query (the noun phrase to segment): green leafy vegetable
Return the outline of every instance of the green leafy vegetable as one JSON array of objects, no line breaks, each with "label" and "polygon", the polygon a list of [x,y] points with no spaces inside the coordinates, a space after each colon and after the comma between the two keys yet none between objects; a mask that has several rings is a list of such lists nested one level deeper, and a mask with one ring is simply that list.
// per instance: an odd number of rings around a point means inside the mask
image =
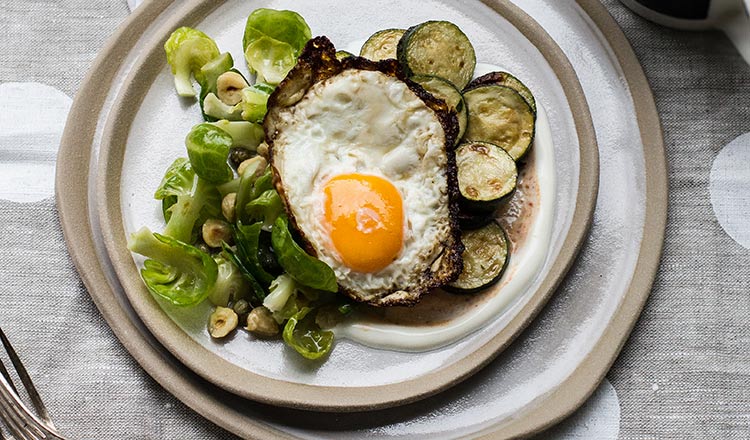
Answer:
[{"label": "green leafy vegetable", "polygon": [[262,223],[258,223],[250,225],[243,225],[240,221],[235,229],[235,239],[237,246],[237,255],[242,263],[257,280],[264,286],[269,286],[274,279],[274,276],[265,271],[258,258],[259,254],[259,240],[261,232]]},{"label": "green leafy vegetable", "polygon": [[[245,207],[253,200],[265,191],[273,188],[272,176],[270,168],[266,168],[265,160],[258,159],[254,161],[251,166],[247,166],[240,177],[239,187],[237,191],[237,195],[235,207]],[[237,208],[237,219],[241,222],[247,224],[253,223],[249,217],[247,211],[243,208]]]},{"label": "green leafy vegetable", "polygon": [[214,187],[197,178],[190,162],[187,158],[178,158],[170,165],[154,195],[157,200],[162,200],[162,208],[164,217],[167,224],[164,234],[184,242],[192,242],[198,228],[208,218],[221,216],[221,197]]},{"label": "green leafy vegetable", "polygon": [[128,247],[131,251],[142,255],[148,258],[145,262],[141,274],[146,285],[150,291],[176,305],[187,306],[198,304],[208,296],[217,279],[218,271],[216,262],[206,253],[185,243],[157,233],[153,233],[145,227],[130,236]]},{"label": "green leafy vegetable", "polygon": [[272,280],[270,287],[270,292],[263,301],[263,305],[273,313],[276,312],[281,311],[289,300],[296,292],[296,283],[288,274],[283,274]]},{"label": "green leafy vegetable", "polygon": [[243,38],[243,48],[247,48],[251,43],[265,36],[269,37],[288,44],[295,50],[294,55],[297,56],[312,35],[309,27],[303,17],[294,11],[259,8],[252,12],[248,17]]},{"label": "green leafy vegetable", "polygon": [[242,118],[247,121],[256,122],[262,122],[267,112],[267,102],[270,96],[273,92],[275,88],[269,84],[257,83],[242,90],[242,99],[241,103],[242,109]]},{"label": "green leafy vegetable", "polygon": [[270,230],[274,223],[277,217],[283,213],[283,205],[280,197],[276,190],[270,188],[259,195],[259,196],[247,204],[244,208],[247,217],[252,221],[262,221],[263,229]]},{"label": "green leafy vegetable", "polygon": [[154,198],[162,201],[162,212],[166,223],[170,220],[171,214],[170,208],[176,203],[179,195],[190,195],[195,183],[195,174],[187,158],[177,158],[170,166],[167,170],[160,184],[155,193]]},{"label": "green leafy vegetable", "polygon": [[262,126],[256,123],[244,121],[235,121],[221,120],[212,124],[228,133],[232,138],[232,147],[239,147],[254,151],[261,142],[263,142],[265,134]]},{"label": "green leafy vegetable", "polygon": [[293,348],[304,357],[312,360],[321,358],[331,351],[333,340],[333,332],[321,329],[315,322],[313,315],[309,315],[312,309],[308,307],[304,307],[296,314],[290,318],[284,328],[282,336],[286,344]]},{"label": "green leafy vegetable", "polygon": [[250,291],[250,287],[240,269],[231,260],[221,253],[213,257],[218,266],[218,275],[215,283],[208,296],[209,301],[214,305],[218,306],[227,307],[229,301],[236,301],[247,296]]},{"label": "green leafy vegetable", "polygon": [[233,143],[231,135],[222,129],[208,123],[204,123],[195,126],[188,134],[185,141],[190,162],[197,175],[208,182],[216,184],[220,184],[231,180],[234,174],[227,162],[228,156]]},{"label": "green leafy vegetable", "polygon": [[279,263],[292,278],[301,284],[320,290],[331,292],[336,292],[338,288],[335,273],[327,264],[307,254],[294,240],[289,230],[286,217],[278,216],[272,231],[272,240],[273,248]]},{"label": "green leafy vegetable", "polygon": [[297,58],[295,49],[289,44],[267,36],[263,36],[255,40],[246,47],[245,54],[245,58],[249,67],[257,74],[260,81],[272,84],[279,84],[296,64]]},{"label": "green leafy vegetable", "polygon": [[232,70],[234,65],[234,61],[231,54],[225,52],[201,67],[201,74],[203,78],[200,82],[201,89],[199,101],[204,120],[212,122],[218,119],[214,116],[211,116],[206,113],[204,104],[206,96],[210,93],[217,94],[217,81],[219,76],[228,71]]},{"label": "green leafy vegetable", "polygon": [[238,268],[249,284],[252,292],[258,301],[262,303],[267,293],[254,277],[238,256],[235,250],[225,243],[222,243],[223,252],[230,261]]},{"label": "green leafy vegetable", "polygon": [[191,82],[191,74],[200,84],[204,79],[204,75],[201,69],[205,64],[219,56],[219,50],[215,42],[201,31],[187,27],[181,27],[174,31],[164,45],[167,61],[175,77],[175,86],[179,95],[185,97],[195,97],[195,91]]},{"label": "green leafy vegetable", "polygon": [[216,120],[242,121],[242,103],[233,106],[223,103],[214,93],[208,93],[203,99],[202,109],[204,114]]}]

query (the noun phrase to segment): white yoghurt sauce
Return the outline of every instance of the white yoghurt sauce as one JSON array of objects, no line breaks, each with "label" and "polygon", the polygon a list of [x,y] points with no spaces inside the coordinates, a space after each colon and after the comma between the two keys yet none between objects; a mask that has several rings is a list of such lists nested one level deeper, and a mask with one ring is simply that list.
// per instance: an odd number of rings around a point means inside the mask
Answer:
[{"label": "white yoghurt sauce", "polygon": [[[493,295],[466,312],[446,322],[421,326],[392,324],[383,322],[348,320],[333,329],[335,335],[370,347],[400,351],[417,352],[433,350],[460,340],[508,311],[511,303],[530,288],[544,265],[551,241],[554,212],[554,196],[556,189],[556,178],[554,164],[554,150],[550,127],[544,110],[537,101],[537,118],[533,146],[535,158],[531,164],[535,167],[538,190],[537,209],[523,244],[512,255],[508,266]],[[505,70],[495,65],[476,63],[475,77],[491,72]],[[363,42],[354,42],[346,47],[349,52],[357,54]]]}]

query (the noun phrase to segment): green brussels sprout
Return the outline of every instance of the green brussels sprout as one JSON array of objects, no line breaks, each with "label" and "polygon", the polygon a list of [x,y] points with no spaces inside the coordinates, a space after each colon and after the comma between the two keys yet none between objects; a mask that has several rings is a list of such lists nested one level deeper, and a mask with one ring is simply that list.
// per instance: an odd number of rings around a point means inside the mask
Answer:
[{"label": "green brussels sprout", "polygon": [[184,242],[193,242],[201,225],[209,218],[218,218],[221,214],[221,196],[214,186],[207,183],[197,177],[188,158],[178,158],[168,168],[154,196],[158,200],[162,200],[162,210],[167,225],[163,234]]},{"label": "green brussels sprout", "polygon": [[234,63],[232,56],[228,53],[223,53],[216,58],[210,61],[201,67],[201,74],[203,78],[200,83],[201,89],[199,100],[201,110],[204,120],[208,122],[212,122],[222,118],[208,115],[205,111],[205,99],[208,94],[217,94],[218,90],[217,82],[219,77],[226,72],[232,70]]},{"label": "green brussels sprout", "polygon": [[248,17],[243,38],[243,49],[246,49],[250,44],[264,36],[267,36],[281,42],[288,43],[294,50],[295,58],[300,52],[312,35],[309,27],[303,17],[294,11],[259,8],[252,12]]},{"label": "green brussels sprout", "polygon": [[313,360],[318,359],[329,353],[332,347],[334,337],[333,332],[326,330],[321,330],[314,318],[314,314],[309,313],[314,310],[308,307],[304,307],[287,321],[282,334],[284,342],[291,347],[304,357]]},{"label": "green brussels sprout", "polygon": [[286,274],[282,274],[273,280],[270,285],[270,291],[263,302],[263,306],[269,309],[273,313],[281,311],[296,291],[296,284],[293,278]]},{"label": "green brussels sprout", "polygon": [[234,174],[227,162],[230,150],[233,144],[232,136],[222,129],[208,123],[202,123],[193,127],[186,137],[185,142],[190,162],[197,175],[209,183],[220,184],[231,180]]},{"label": "green brussels sprout", "polygon": [[256,123],[245,121],[236,121],[220,120],[211,124],[227,132],[232,138],[232,148],[243,148],[251,151],[255,151],[257,147],[264,140],[265,134],[262,126]]},{"label": "green brussels sprout", "polygon": [[175,78],[175,86],[179,95],[185,97],[195,97],[195,91],[191,82],[191,74],[200,83],[204,81],[204,73],[200,70],[205,64],[219,56],[219,50],[215,42],[201,31],[187,27],[180,27],[173,32],[165,43],[164,47],[168,63]]},{"label": "green brussels sprout", "polygon": [[250,69],[257,74],[259,81],[271,84],[279,84],[286,76],[295,65],[297,61],[297,54],[294,48],[289,44],[267,36],[262,36],[248,45],[245,50],[245,59]]},{"label": "green brussels sprout", "polygon": [[267,230],[271,230],[276,218],[284,212],[282,200],[276,190],[270,189],[265,191],[242,208],[248,219],[252,221],[262,221],[263,229]]},{"label": "green brussels sprout", "polygon": [[232,106],[229,105],[223,102],[213,93],[209,93],[202,99],[202,110],[204,115],[204,119],[224,120],[235,121],[243,121],[242,112],[243,110],[242,103]]},{"label": "green brussels sprout", "polygon": [[196,248],[178,240],[156,233],[152,233],[148,228],[144,227],[130,236],[128,247],[131,251],[149,258],[144,263],[144,267],[141,271],[141,275],[148,289],[155,294],[178,306],[190,306],[202,302],[209,294],[217,279],[218,273],[217,265],[210,255]]},{"label": "green brussels sprout", "polygon": [[254,122],[262,122],[267,112],[267,102],[275,87],[268,84],[261,83],[257,83],[242,90],[242,99],[241,103],[242,111],[242,118],[247,121]]},{"label": "green brussels sprout", "polygon": [[247,296],[250,292],[250,287],[240,270],[232,261],[222,254],[217,254],[214,258],[218,268],[217,279],[213,287],[209,292],[208,299],[213,305],[227,307],[230,301],[236,301]]}]

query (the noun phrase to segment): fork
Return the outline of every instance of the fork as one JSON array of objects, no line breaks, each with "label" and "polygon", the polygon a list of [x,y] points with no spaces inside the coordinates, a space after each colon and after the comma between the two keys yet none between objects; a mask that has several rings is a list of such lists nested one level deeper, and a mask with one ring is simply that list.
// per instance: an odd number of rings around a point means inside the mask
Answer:
[{"label": "fork", "polygon": [[[17,389],[5,366],[0,359],[0,419],[17,440],[34,440],[41,439],[66,440],[57,431],[28,373],[4,332],[0,329],[0,340],[38,415],[34,414],[24,403],[21,399]],[[5,439],[4,435],[0,429],[0,440]]]}]

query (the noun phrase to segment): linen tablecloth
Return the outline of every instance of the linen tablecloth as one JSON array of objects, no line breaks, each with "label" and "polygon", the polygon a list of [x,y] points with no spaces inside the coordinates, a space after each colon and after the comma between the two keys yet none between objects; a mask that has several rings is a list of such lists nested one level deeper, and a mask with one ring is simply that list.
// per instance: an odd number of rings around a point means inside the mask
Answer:
[{"label": "linen tablecloth", "polygon": [[[633,333],[605,381],[587,403],[569,419],[540,437],[557,439],[750,438],[750,170],[750,69],[724,35],[718,32],[691,33],[665,29],[637,17],[615,0],[603,1],[630,39],[652,86],[664,128],[670,179],[669,217],[663,259],[650,298]],[[71,438],[146,439],[221,439],[236,438],[191,411],[152,380],[122,347],[90,299],[68,255],[57,216],[53,194],[55,157],[68,109],[86,71],[106,39],[128,15],[136,0],[0,0],[0,263],[0,323],[23,358],[61,431]]]}]

